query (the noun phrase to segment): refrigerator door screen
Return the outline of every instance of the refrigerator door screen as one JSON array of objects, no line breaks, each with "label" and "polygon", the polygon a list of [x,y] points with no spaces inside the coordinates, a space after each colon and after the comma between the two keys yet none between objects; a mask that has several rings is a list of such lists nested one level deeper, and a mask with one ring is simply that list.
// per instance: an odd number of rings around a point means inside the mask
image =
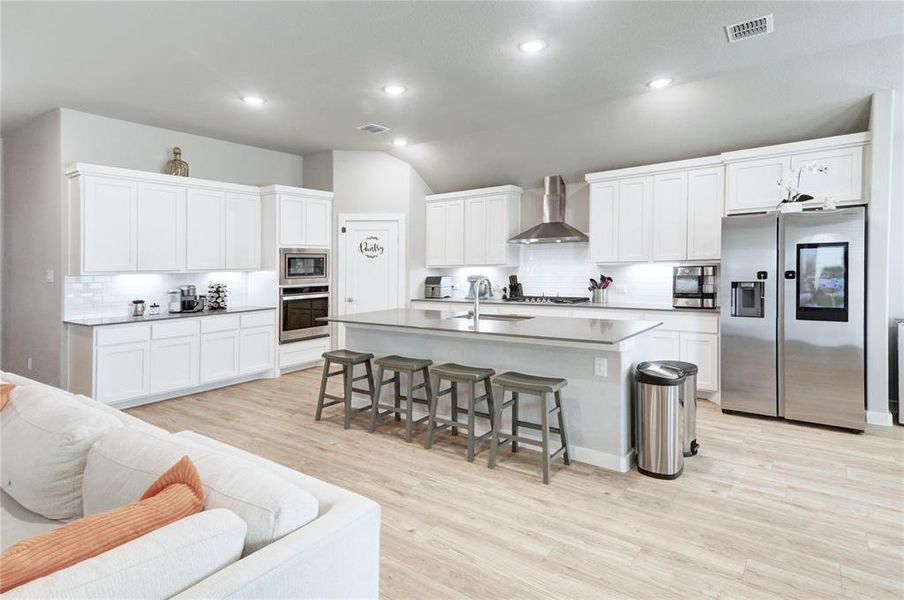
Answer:
[{"label": "refrigerator door screen", "polygon": [[843,242],[797,244],[797,271],[796,314],[797,320],[830,321],[848,321],[848,242]]}]

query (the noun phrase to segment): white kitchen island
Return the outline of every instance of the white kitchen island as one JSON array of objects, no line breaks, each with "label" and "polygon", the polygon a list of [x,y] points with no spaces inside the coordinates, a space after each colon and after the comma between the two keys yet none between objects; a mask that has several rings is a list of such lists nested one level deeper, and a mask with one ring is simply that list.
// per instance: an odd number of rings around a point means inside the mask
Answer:
[{"label": "white kitchen island", "polygon": [[[571,456],[575,460],[622,472],[630,468],[632,456],[631,414],[634,364],[651,359],[652,342],[651,331],[662,323],[654,321],[535,317],[499,320],[503,315],[484,315],[477,324],[463,311],[396,309],[331,317],[344,330],[345,348],[372,353],[377,357],[391,354],[432,359],[435,363],[454,362],[466,365],[494,368],[499,373],[510,370],[536,375],[567,378],[569,384],[563,391],[563,405],[569,437]],[[523,396],[520,419],[539,423],[539,399]],[[438,412],[448,414],[448,400],[443,397]]]}]

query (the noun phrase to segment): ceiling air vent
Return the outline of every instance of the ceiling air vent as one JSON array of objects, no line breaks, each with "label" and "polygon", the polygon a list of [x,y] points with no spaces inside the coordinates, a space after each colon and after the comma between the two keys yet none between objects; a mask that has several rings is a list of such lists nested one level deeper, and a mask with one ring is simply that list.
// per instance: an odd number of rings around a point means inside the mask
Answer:
[{"label": "ceiling air vent", "polygon": [[770,14],[731,25],[725,27],[729,42],[732,43],[771,33],[773,32],[773,14]]},{"label": "ceiling air vent", "polygon": [[359,126],[357,129],[361,131],[365,131],[374,134],[378,134],[383,133],[390,130],[389,128],[378,124],[370,123],[365,125]]}]

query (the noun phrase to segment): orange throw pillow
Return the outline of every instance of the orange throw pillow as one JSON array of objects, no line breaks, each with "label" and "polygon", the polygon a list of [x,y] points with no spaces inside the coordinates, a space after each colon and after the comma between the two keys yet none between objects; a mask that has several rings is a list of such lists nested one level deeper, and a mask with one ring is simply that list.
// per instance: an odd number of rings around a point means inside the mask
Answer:
[{"label": "orange throw pillow", "polygon": [[16,387],[14,384],[4,383],[0,382],[0,410],[2,410],[5,406],[9,400],[11,391]]},{"label": "orange throw pillow", "polygon": [[205,501],[205,494],[198,472],[188,457],[184,456],[171,468],[159,477],[145,492],[140,501],[66,524],[50,531],[22,541],[10,547],[0,557],[0,593],[101,554],[173,522],[201,511]]}]

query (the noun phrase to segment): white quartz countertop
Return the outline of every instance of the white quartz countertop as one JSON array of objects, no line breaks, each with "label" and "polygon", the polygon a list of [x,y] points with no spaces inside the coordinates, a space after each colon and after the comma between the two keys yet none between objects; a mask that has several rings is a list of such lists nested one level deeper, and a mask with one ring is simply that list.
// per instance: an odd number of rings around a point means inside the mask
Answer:
[{"label": "white quartz countertop", "polygon": [[597,319],[536,316],[512,321],[492,320],[493,315],[488,315],[475,326],[471,318],[454,318],[465,312],[415,309],[393,309],[388,310],[354,314],[321,319],[353,325],[361,325],[494,336],[501,336],[560,341],[613,345],[653,329],[662,324],[658,321]]},{"label": "white quartz countertop", "polygon": [[[569,304],[522,302],[508,301],[497,298],[480,299],[480,304],[507,305],[515,307],[520,306],[535,306],[557,308],[587,308],[662,311],[678,311],[683,312],[687,311],[699,313],[718,315],[720,310],[709,308],[698,308],[676,307],[667,304],[635,302],[617,302],[593,303],[589,301]],[[473,299],[455,298],[412,298],[411,301],[422,302],[432,302],[473,304]]]},{"label": "white quartz countertop", "polygon": [[204,310],[195,312],[168,313],[163,309],[160,314],[150,314],[146,312],[143,317],[135,317],[128,315],[63,320],[65,324],[83,326],[100,326],[139,323],[166,320],[222,315],[275,309],[275,307],[253,306],[242,306],[233,308]]}]

